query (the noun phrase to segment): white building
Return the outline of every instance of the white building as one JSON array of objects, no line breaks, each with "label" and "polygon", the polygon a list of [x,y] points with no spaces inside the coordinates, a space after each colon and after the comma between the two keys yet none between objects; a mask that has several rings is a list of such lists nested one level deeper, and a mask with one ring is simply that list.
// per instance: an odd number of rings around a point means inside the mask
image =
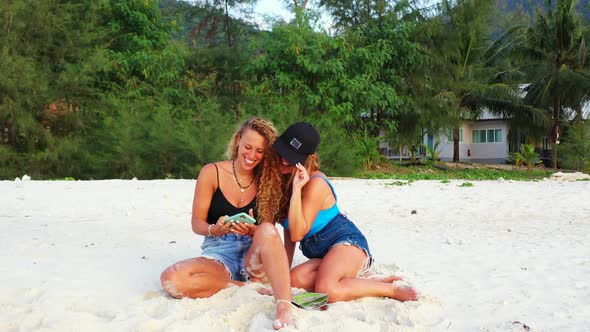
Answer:
[{"label": "white building", "polygon": [[[485,110],[476,120],[463,120],[460,130],[459,149],[459,160],[465,162],[472,162],[494,164],[506,163],[510,153],[510,144],[508,137],[511,128],[508,120],[499,117]],[[440,153],[440,160],[447,161],[453,161],[453,135],[452,129],[447,131],[442,130],[437,133],[427,133],[423,135],[422,143],[432,149],[438,143],[437,149]],[[410,154],[407,148],[402,149],[400,158],[400,150],[390,149],[387,143],[382,143],[380,147],[381,153],[391,159],[409,159]],[[550,159],[547,137],[545,137],[537,147],[542,159]],[[590,117],[590,101],[582,109],[582,118],[587,121]],[[526,143],[526,137],[519,134],[518,144]],[[567,116],[571,121],[575,114],[571,109]],[[424,156],[424,148],[420,148],[421,152],[417,153],[418,157]]]},{"label": "white building", "polygon": [[[507,121],[496,117],[491,114],[486,113],[477,120],[464,120],[460,129],[459,150],[459,160],[463,161],[483,163],[505,163],[509,155],[509,148],[508,135],[510,127]],[[424,144],[432,148],[439,141],[437,149],[441,152],[440,157],[441,160],[452,161],[453,157],[453,140],[452,129],[447,132],[437,137],[428,133],[424,137]]]}]

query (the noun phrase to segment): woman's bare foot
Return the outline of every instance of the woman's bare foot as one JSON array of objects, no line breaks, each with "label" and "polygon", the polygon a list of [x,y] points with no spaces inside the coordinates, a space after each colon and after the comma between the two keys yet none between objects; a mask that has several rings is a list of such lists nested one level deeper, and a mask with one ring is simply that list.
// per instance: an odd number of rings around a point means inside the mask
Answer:
[{"label": "woman's bare foot", "polygon": [[294,327],[293,319],[291,315],[291,309],[292,305],[289,301],[285,300],[277,300],[277,304],[275,316],[277,318],[273,322],[273,327],[276,331],[285,327]]},{"label": "woman's bare foot", "polygon": [[412,286],[405,282],[401,280],[395,280],[392,282],[393,290],[393,296],[390,296],[393,298],[403,302],[404,301],[417,300],[419,297],[417,292]]}]

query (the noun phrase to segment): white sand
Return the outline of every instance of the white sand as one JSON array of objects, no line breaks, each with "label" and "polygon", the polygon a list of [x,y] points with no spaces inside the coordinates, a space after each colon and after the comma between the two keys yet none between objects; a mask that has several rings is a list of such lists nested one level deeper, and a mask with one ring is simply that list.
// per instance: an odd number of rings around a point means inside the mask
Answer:
[{"label": "white sand", "polygon": [[[341,208],[366,234],[376,261],[375,272],[379,274],[399,273],[423,294],[420,301],[401,303],[391,299],[371,298],[331,305],[327,312],[295,310],[296,330],[307,331],[589,331],[590,321],[590,182],[553,181],[525,182],[496,181],[474,182],[472,187],[460,187],[463,182],[420,181],[398,187],[393,180],[334,180]],[[159,285],[159,272],[175,261],[199,255],[202,237],[191,233],[190,216],[194,184],[193,180],[135,181],[0,181],[0,331],[101,331],[270,331],[275,307],[271,297],[260,295],[251,287],[227,289],[210,298],[175,300],[165,296]],[[304,259],[297,250],[296,264]]]}]

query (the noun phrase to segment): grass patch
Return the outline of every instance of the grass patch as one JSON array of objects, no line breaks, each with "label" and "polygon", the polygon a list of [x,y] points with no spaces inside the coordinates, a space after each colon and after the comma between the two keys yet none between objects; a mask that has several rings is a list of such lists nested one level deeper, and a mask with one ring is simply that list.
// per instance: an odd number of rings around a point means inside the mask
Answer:
[{"label": "grass patch", "polygon": [[538,181],[551,176],[553,171],[542,169],[534,169],[529,173],[524,170],[503,170],[484,167],[480,168],[458,168],[450,167],[446,170],[442,170],[434,167],[422,166],[410,166],[388,165],[388,167],[382,167],[381,169],[373,171],[366,171],[360,174],[359,177],[370,179],[394,179],[410,181],[427,180],[438,180],[442,181],[459,180],[471,180],[475,181],[482,180],[496,180],[500,179],[522,181]]},{"label": "grass patch", "polygon": [[395,181],[393,182],[385,184],[387,185],[400,186],[409,185],[413,181]]}]

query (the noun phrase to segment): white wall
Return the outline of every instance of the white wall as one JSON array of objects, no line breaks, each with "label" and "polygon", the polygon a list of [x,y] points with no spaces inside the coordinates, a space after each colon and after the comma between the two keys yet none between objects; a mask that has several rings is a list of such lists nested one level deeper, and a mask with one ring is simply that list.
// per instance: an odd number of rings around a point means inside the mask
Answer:
[{"label": "white wall", "polygon": [[[467,161],[470,159],[467,155],[467,150],[469,149],[469,145],[471,132],[471,121],[464,121],[461,128],[463,131],[463,141],[459,143],[459,156],[460,160]],[[448,136],[446,132],[442,132],[438,138],[440,141],[439,147],[438,147],[441,152],[441,160],[451,161],[453,158],[453,143],[452,139],[448,141]]]},{"label": "white wall", "polygon": [[[508,143],[507,139],[509,127],[505,120],[490,120],[488,121],[464,121],[462,125],[463,135],[463,141],[459,143],[459,157],[461,161],[488,161],[494,163],[502,163],[508,156]],[[503,141],[499,143],[472,143],[472,130],[486,130],[488,129],[502,129]],[[441,160],[449,161],[453,159],[453,140],[448,141],[447,132],[441,132],[437,139],[440,143],[438,148],[441,153]],[[426,136],[423,141],[426,142]]]},{"label": "white wall", "polygon": [[[505,120],[492,120],[490,121],[483,121],[474,123],[469,133],[469,138],[465,137],[465,140],[470,140],[471,160],[481,160],[492,159],[500,161],[505,160],[508,156],[508,133],[509,127]],[[486,143],[471,143],[473,129],[474,130],[486,130],[488,129],[502,129],[502,142]]]}]

